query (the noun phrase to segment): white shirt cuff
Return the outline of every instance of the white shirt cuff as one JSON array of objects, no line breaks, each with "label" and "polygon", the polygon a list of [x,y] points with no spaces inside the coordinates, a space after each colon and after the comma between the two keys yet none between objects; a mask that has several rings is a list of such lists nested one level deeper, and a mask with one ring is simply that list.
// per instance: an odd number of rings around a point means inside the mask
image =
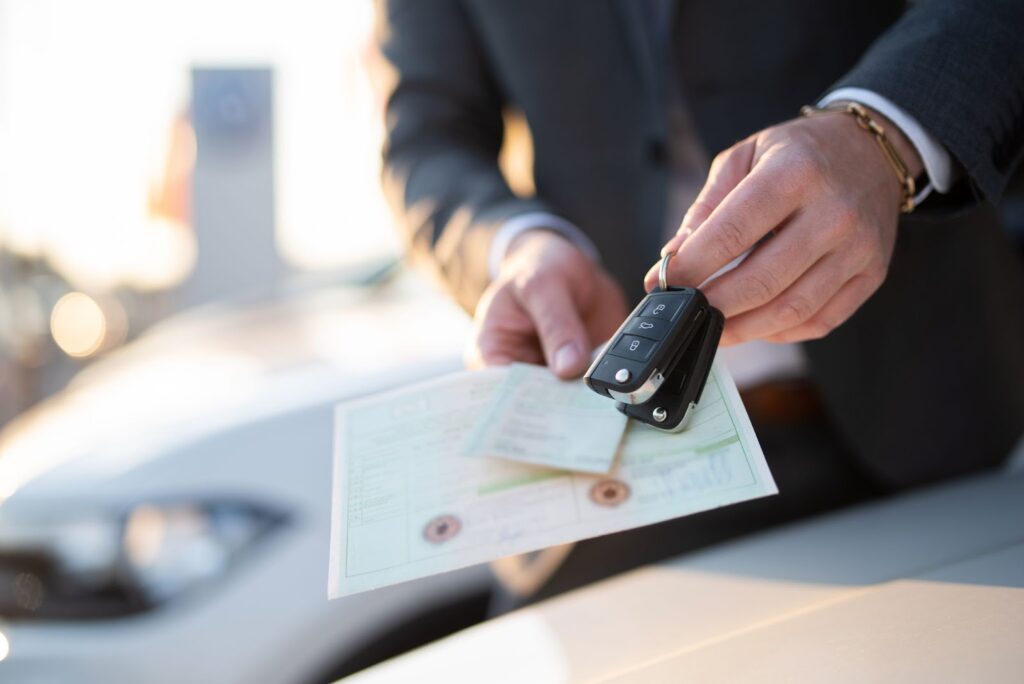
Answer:
[{"label": "white shirt cuff", "polygon": [[600,263],[600,255],[595,245],[580,229],[565,219],[546,212],[529,212],[511,218],[500,227],[491,244],[489,256],[489,272],[492,280],[498,277],[502,263],[513,240],[521,234],[530,230],[543,229],[554,231],[567,239],[575,245],[595,263]]},{"label": "white shirt cuff", "polygon": [[818,104],[824,106],[832,102],[843,100],[853,101],[876,110],[893,122],[899,128],[915,147],[921,159],[929,181],[915,198],[915,204],[921,202],[933,189],[940,193],[948,192],[953,182],[953,169],[950,155],[943,145],[922,127],[916,119],[900,107],[886,98],[870,90],[853,87],[846,87],[830,92]]}]

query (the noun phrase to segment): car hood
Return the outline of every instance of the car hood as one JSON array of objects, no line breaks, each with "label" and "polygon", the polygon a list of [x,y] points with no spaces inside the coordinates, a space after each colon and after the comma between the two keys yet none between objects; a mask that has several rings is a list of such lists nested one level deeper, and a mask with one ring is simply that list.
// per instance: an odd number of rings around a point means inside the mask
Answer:
[{"label": "car hood", "polygon": [[391,282],[370,288],[328,288],[267,304],[244,307],[214,307],[168,320],[131,344],[79,374],[66,389],[19,417],[0,435],[0,501],[40,497],[50,500],[64,495],[89,496],[89,485],[116,478],[148,461],[205,436],[315,406],[323,406],[457,368],[460,350],[470,325],[467,316],[428,283],[406,273]]}]

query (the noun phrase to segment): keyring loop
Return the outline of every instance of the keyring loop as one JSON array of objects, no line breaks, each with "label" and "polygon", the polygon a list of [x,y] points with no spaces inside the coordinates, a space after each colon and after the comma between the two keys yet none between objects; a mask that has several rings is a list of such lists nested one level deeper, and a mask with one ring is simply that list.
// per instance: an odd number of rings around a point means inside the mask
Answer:
[{"label": "keyring loop", "polygon": [[671,259],[675,254],[673,250],[664,255],[661,261],[659,271],[659,284],[660,290],[665,291],[668,289],[667,276],[669,263]]}]

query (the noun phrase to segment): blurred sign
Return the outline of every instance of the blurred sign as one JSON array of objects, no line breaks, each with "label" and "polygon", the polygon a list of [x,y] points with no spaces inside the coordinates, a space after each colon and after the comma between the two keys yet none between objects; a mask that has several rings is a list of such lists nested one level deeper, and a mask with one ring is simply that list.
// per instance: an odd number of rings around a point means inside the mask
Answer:
[{"label": "blurred sign", "polygon": [[279,279],[285,270],[275,247],[274,220],[272,77],[270,69],[197,69],[192,72],[192,115],[197,145],[197,154],[193,180],[193,222],[197,243],[197,261],[192,277],[183,284],[180,296],[183,304],[190,305],[250,291],[265,289]]}]

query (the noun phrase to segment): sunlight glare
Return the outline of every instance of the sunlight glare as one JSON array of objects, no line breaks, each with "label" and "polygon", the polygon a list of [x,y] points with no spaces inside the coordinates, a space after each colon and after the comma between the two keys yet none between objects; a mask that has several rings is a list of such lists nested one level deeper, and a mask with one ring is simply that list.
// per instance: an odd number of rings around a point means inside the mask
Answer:
[{"label": "sunlight glare", "polygon": [[99,293],[120,286],[157,290],[175,286],[188,276],[195,261],[195,241],[185,217],[154,214],[150,201],[152,185],[177,158],[167,152],[177,124],[188,108],[190,67],[268,66],[274,70],[277,243],[284,260],[299,268],[333,267],[397,253],[399,248],[378,184],[381,119],[364,67],[371,57],[372,3],[367,0],[337,3],[320,0],[254,4],[240,0],[139,3],[128,0],[0,2],[0,173],[0,241],[17,253],[46,258],[76,288]]}]

